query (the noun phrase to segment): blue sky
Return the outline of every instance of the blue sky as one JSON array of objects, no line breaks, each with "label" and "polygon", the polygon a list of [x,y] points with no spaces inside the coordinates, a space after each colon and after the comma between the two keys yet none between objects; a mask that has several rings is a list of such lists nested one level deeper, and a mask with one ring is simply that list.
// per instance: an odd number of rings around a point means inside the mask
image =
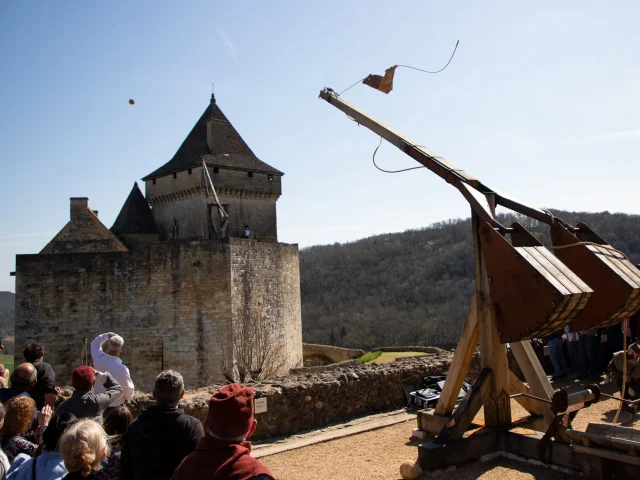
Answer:
[{"label": "blue sky", "polygon": [[[105,2],[0,1],[0,102],[0,290],[14,291],[13,271],[17,253],[37,253],[69,219],[69,196],[87,196],[107,227],[111,226],[133,183],[170,159],[207,104],[214,81],[218,103],[260,159],[285,172],[278,208],[279,240],[304,246],[353,240],[374,234],[422,227],[441,220],[468,216],[469,208],[457,191],[429,172],[421,170],[392,175],[378,172],[370,162],[379,138],[316,97],[325,85],[341,91],[358,79],[398,63],[436,70],[446,62],[457,39],[461,42],[451,66],[438,76],[403,69],[396,72],[395,90],[387,96],[359,84],[343,97],[423,144],[491,186],[537,206],[586,211],[640,212],[637,202],[640,144],[640,5],[636,2],[499,2],[373,1],[310,2],[116,1]],[[389,170],[413,166],[412,161],[385,143],[377,154],[378,163]]]}]

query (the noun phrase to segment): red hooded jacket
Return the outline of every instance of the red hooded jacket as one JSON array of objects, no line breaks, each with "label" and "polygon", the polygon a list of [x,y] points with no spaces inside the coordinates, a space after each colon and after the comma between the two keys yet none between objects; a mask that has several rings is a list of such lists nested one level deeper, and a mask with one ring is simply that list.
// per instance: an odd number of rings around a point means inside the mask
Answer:
[{"label": "red hooded jacket", "polygon": [[209,436],[206,436],[199,441],[195,451],[186,457],[175,471],[170,480],[249,480],[260,475],[264,475],[273,480],[276,479],[261,462],[251,457],[251,442],[232,443],[223,440],[219,440]]}]

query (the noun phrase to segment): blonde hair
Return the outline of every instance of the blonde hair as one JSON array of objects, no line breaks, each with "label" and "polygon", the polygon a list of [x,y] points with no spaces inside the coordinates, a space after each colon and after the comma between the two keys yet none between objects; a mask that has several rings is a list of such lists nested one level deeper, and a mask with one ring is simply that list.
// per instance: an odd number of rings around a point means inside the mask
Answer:
[{"label": "blonde hair", "polygon": [[59,447],[65,466],[69,472],[79,472],[82,477],[87,477],[94,471],[98,470],[103,459],[109,455],[109,447],[107,443],[107,436],[102,426],[90,419],[84,419],[68,428],[63,434],[60,440]]}]

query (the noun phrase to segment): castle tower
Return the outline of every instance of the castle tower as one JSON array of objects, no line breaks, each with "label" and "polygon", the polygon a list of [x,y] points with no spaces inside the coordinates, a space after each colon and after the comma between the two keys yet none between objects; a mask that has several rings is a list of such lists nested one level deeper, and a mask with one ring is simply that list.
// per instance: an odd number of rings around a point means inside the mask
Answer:
[{"label": "castle tower", "polygon": [[217,205],[212,205],[212,198],[207,196],[207,178],[202,166],[204,162],[221,204],[229,216],[228,237],[241,237],[246,224],[250,227],[251,237],[264,240],[277,241],[276,201],[281,194],[281,178],[283,173],[260,160],[248,146],[220,109],[213,94],[204,112],[171,160],[144,178],[147,202],[152,206],[153,215],[162,240],[216,238],[216,221]]},{"label": "castle tower", "polygon": [[[298,245],[277,243],[276,202],[281,193],[281,172],[258,159],[226,118],[212,96],[210,104],[171,160],[144,178],[146,198],[135,183],[111,229],[101,223],[96,212],[89,209],[87,198],[71,198],[70,220],[39,254],[16,256],[16,345],[34,341],[45,342],[48,362],[53,366],[60,384],[69,382],[75,366],[91,362],[88,344],[97,335],[111,330],[125,338],[123,361],[129,368],[137,389],[149,391],[157,374],[168,367],[182,372],[187,388],[200,387],[238,375],[241,370],[250,371],[253,377],[272,378],[302,365],[302,342]],[[226,236],[215,222],[219,203],[228,214]],[[212,200],[209,175],[218,195],[218,201]],[[251,228],[250,239],[241,238],[245,224]],[[21,356],[16,352],[15,362],[21,362]]]}]

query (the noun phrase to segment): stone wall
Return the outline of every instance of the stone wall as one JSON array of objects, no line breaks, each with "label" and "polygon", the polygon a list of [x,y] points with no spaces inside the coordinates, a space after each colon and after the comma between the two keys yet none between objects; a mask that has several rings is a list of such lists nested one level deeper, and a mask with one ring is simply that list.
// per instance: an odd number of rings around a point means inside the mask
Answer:
[{"label": "stone wall", "polygon": [[[232,316],[235,334],[240,336],[257,335],[257,340],[271,350],[267,362],[272,372],[275,367],[279,376],[286,373],[289,369],[302,366],[302,337],[298,246],[231,238],[231,266]],[[255,329],[266,329],[268,336],[263,338]]]},{"label": "stone wall", "polygon": [[326,365],[330,363],[337,363],[358,358],[365,354],[364,350],[358,349],[351,349],[325,345],[303,343],[303,357],[305,366],[311,366]]},{"label": "stone wall", "polygon": [[173,200],[170,202],[159,202],[153,203],[152,211],[155,223],[160,234],[160,238],[164,240],[175,238],[173,234],[174,222],[178,224],[178,239],[205,239],[209,238],[208,208],[206,199],[198,190],[190,195],[184,194],[182,198]]},{"label": "stone wall", "polygon": [[[276,381],[249,384],[256,391],[256,398],[267,398],[267,412],[256,415],[258,426],[254,438],[258,439],[295,433],[299,431],[342,421],[354,417],[402,407],[406,404],[403,382],[414,384],[420,379],[429,375],[445,375],[452,357],[447,351],[416,358],[407,358],[384,365],[370,364],[358,364],[321,372],[289,375]],[[213,385],[186,394],[181,406],[189,414],[201,420],[206,417],[209,397],[222,386]],[[150,395],[139,395],[134,398],[132,408],[135,415],[154,403]]]},{"label": "stone wall", "polygon": [[[253,237],[277,241],[277,225],[276,202],[281,193],[281,176],[255,172],[249,178],[248,171],[219,168],[216,174],[213,167],[209,167],[209,173],[221,203],[227,205],[230,222],[228,232],[231,237],[241,237],[245,226],[249,224]],[[190,175],[188,170],[175,173],[176,179],[172,174],[145,181],[146,198],[153,207],[153,215],[162,239],[170,239],[174,219],[178,220],[181,239],[208,238],[209,223],[205,193],[205,183],[202,177],[202,167],[193,167]]]},{"label": "stone wall", "polygon": [[[283,371],[302,365],[299,277],[297,246],[235,239],[229,242],[199,241],[166,242],[144,245],[127,252],[42,255],[18,255],[16,259],[16,343],[20,346],[33,340],[45,344],[47,361],[51,363],[61,384],[70,382],[71,371],[77,366],[91,360],[89,345],[96,335],[113,330],[125,338],[123,362],[128,366],[137,389],[149,391],[156,375],[164,369],[172,368],[182,372],[187,389],[209,384],[220,378],[222,358],[234,320],[236,324],[244,313],[265,315],[272,329],[270,333],[285,351]],[[14,357],[17,363],[23,361],[19,353]]]}]

